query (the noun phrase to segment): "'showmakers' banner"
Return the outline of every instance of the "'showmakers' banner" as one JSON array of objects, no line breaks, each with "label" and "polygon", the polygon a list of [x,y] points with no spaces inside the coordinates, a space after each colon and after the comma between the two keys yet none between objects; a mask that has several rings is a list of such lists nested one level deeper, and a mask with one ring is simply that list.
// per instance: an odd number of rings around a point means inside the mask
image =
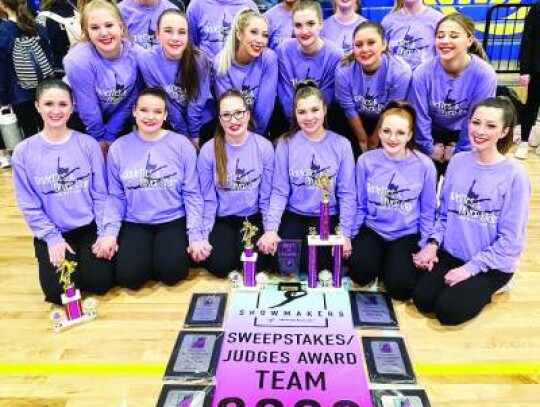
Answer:
[{"label": "'showmakers' banner", "polygon": [[329,293],[281,292],[273,287],[261,292],[234,292],[231,306],[227,316],[226,330],[217,373],[214,407],[372,407],[371,403],[359,340],[352,326],[348,296],[346,292]]}]

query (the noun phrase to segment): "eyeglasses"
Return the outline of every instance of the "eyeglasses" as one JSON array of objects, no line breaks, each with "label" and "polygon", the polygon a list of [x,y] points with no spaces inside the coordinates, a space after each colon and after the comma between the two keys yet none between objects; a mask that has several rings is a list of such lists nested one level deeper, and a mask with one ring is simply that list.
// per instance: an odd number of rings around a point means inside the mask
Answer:
[{"label": "eyeglasses", "polygon": [[237,121],[238,121],[244,118],[247,111],[248,110],[240,110],[233,112],[229,112],[223,113],[219,115],[219,118],[225,122],[231,122],[233,118]]}]

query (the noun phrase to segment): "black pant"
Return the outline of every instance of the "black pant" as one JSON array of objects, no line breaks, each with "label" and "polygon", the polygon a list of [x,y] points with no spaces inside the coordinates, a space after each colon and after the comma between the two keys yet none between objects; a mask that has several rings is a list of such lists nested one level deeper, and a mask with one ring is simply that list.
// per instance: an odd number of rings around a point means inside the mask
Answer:
[{"label": "black pant", "polygon": [[27,138],[37,133],[43,129],[43,121],[35,106],[35,101],[31,101],[23,102],[17,105],[13,105],[13,109],[17,117],[19,125],[23,131],[23,137]]},{"label": "black pant", "polygon": [[155,280],[160,281],[167,285],[173,285],[188,276],[189,270],[189,256],[187,252],[188,243],[185,217],[170,222],[154,225],[123,222],[119,237],[119,248],[116,258],[116,277],[118,285],[134,290],[138,289],[149,280]]},{"label": "black pant", "polygon": [[412,234],[390,241],[385,240],[378,234],[364,224],[352,243],[353,251],[350,261],[349,275],[353,281],[361,285],[365,285],[380,277],[384,282],[386,290],[391,297],[398,300],[406,300],[410,299],[419,275],[419,273],[413,263],[412,254],[418,251],[419,234]]},{"label": "black pant", "polygon": [[477,316],[485,306],[491,302],[492,295],[509,281],[513,275],[512,273],[505,273],[498,270],[491,270],[477,274],[451,287],[446,284],[444,278],[447,273],[452,269],[462,266],[464,262],[441,249],[438,253],[439,262],[435,264],[431,272],[423,272],[413,292],[413,300],[417,308],[422,312],[429,313],[433,312],[442,325],[457,325],[465,322]]},{"label": "black pant", "polygon": [[[319,216],[306,216],[297,214],[287,211],[285,211],[282,217],[278,235],[283,239],[302,239],[301,255],[300,270],[307,272],[307,236],[311,227],[313,227],[319,232]],[[317,253],[318,272],[325,269],[332,271],[333,264],[332,253],[332,249],[329,245],[328,247],[319,247]],[[339,223],[339,215],[330,216],[331,233],[333,233],[335,228]]]},{"label": "black pant", "polygon": [[[240,258],[244,248],[241,230],[246,217],[233,216],[217,217],[211,233],[209,237],[209,241],[213,248],[210,256],[202,265],[215,276],[222,278],[226,277],[232,270],[241,270],[241,263]],[[255,246],[258,240],[263,233],[262,218],[260,214],[248,216],[248,221],[259,229],[252,240],[252,244]],[[272,267],[272,262],[271,257],[260,252],[259,251],[257,263],[258,272]]]},{"label": "black pant", "polygon": [[530,80],[528,88],[527,98],[524,111],[524,116],[522,121],[521,136],[521,140],[527,142],[529,138],[531,130],[535,123],[537,118],[540,105],[540,73],[534,73],[530,75]]},{"label": "black pant", "polygon": [[[458,142],[459,138],[460,132],[459,130],[450,130],[439,128],[432,128],[432,132],[433,144],[442,143],[445,147]],[[438,179],[445,174],[449,162],[443,162],[433,161],[436,168],[437,174],[437,179]]]},{"label": "black pant", "polygon": [[[92,252],[92,246],[98,237],[95,223],[78,228],[62,234],[65,240],[71,247],[76,254],[72,254],[66,251],[66,259],[78,262],[77,263],[76,271],[72,274],[72,281],[77,288],[94,294],[103,295],[107,293],[113,286],[114,282],[113,273],[113,266],[111,262],[97,258]],[[47,243],[41,239],[34,238],[35,255],[38,261],[40,284],[45,295],[45,301],[58,304],[61,304],[61,295],[63,292],[63,288],[59,281],[59,275],[55,266],[50,263]]]}]

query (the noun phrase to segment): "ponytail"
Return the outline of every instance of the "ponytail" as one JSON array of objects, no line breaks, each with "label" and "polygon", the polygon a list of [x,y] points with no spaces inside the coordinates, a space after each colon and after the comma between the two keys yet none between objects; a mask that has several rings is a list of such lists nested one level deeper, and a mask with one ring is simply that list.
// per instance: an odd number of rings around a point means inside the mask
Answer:
[{"label": "ponytail", "polygon": [[488,59],[487,55],[482,45],[479,40],[475,37],[473,35],[472,39],[472,43],[470,47],[469,48],[469,53],[473,54],[477,56],[485,61],[489,60]]},{"label": "ponytail", "polygon": [[404,0],[395,0],[393,10],[392,8],[392,12],[395,12],[400,10],[404,8]]}]

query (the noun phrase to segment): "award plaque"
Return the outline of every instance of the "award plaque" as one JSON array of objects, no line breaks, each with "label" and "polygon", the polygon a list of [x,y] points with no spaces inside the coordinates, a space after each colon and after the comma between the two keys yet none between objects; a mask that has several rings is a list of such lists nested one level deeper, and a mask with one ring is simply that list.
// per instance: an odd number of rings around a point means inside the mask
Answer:
[{"label": "award plaque", "polygon": [[397,329],[399,328],[392,302],[389,296],[385,293],[361,291],[350,291],[349,293],[354,326],[364,329]]},{"label": "award plaque", "polygon": [[369,374],[371,381],[377,383],[400,383],[415,384],[416,380],[408,354],[403,339],[399,337],[362,337],[363,347]]},{"label": "award plaque", "polygon": [[211,407],[212,399],[215,390],[215,386],[199,386],[177,385],[166,384],[162,388],[156,407]]},{"label": "award plaque", "polygon": [[221,326],[223,322],[227,299],[227,294],[223,293],[194,293],[191,300],[184,324],[187,327],[212,327]]},{"label": "award plaque", "polygon": [[372,390],[371,394],[374,407],[432,407],[425,391],[420,389],[379,389],[377,390]]},{"label": "award plaque", "polygon": [[221,346],[223,332],[207,331],[180,331],[167,366],[164,379],[173,380],[211,379],[215,374]]},{"label": "award plaque", "polygon": [[288,240],[283,240],[278,243],[277,250],[278,265],[281,277],[298,281],[299,279],[300,260],[301,256],[302,240],[298,239],[292,239]]}]

